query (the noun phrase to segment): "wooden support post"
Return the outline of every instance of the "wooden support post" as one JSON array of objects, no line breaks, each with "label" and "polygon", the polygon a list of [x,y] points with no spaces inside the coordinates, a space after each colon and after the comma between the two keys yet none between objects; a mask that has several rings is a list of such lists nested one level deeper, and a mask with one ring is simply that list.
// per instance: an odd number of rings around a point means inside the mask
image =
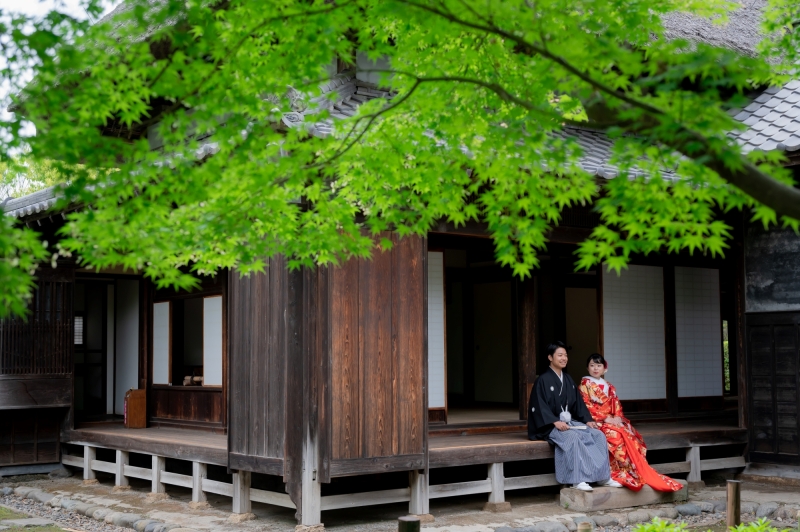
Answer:
[{"label": "wooden support post", "polygon": [[207,502],[207,498],[202,488],[203,479],[207,478],[207,466],[205,463],[193,462],[192,489],[192,502],[196,506],[202,505]]},{"label": "wooden support post", "polygon": [[429,511],[429,502],[428,477],[423,471],[417,470],[409,471],[409,482],[411,493],[411,497],[409,505],[409,514],[413,515],[422,516],[420,520],[432,521],[433,519]]},{"label": "wooden support post", "polygon": [[114,490],[119,491],[130,489],[128,478],[125,476],[124,467],[129,464],[129,452],[120,450],[116,450],[115,471],[115,486]]},{"label": "wooden support post", "polygon": [[91,465],[92,461],[96,460],[96,447],[84,446],[84,456],[83,479],[84,484],[88,484],[97,483],[96,475]]},{"label": "wooden support post", "polygon": [[309,436],[307,436],[303,447],[304,455],[302,475],[301,479],[302,485],[302,490],[301,503],[302,505],[300,525],[310,527],[316,527],[321,525],[321,486],[317,479],[317,461],[316,457],[317,453],[317,448],[316,441]]},{"label": "wooden support post", "polygon": [[244,514],[249,513],[251,509],[250,492],[251,473],[248,471],[234,471],[232,475],[233,485],[233,513],[240,514]]},{"label": "wooden support post", "polygon": [[501,512],[506,512],[511,511],[511,507],[510,503],[506,502],[504,496],[505,487],[504,476],[504,467],[503,463],[493,463],[488,465],[488,478],[491,483],[491,491],[489,496],[489,500],[484,507],[484,511]]},{"label": "wooden support post", "polygon": [[701,475],[700,452],[700,447],[690,447],[686,453],[686,461],[690,462],[690,471],[688,475],[687,480],[690,484],[702,482]]},{"label": "wooden support post", "polygon": [[735,527],[741,524],[741,482],[734,480],[727,480],[727,522],[726,524],[728,528]]},{"label": "wooden support post", "polygon": [[165,494],[165,486],[161,480],[161,475],[165,468],[165,457],[163,457],[152,455],[152,473],[151,494]]}]

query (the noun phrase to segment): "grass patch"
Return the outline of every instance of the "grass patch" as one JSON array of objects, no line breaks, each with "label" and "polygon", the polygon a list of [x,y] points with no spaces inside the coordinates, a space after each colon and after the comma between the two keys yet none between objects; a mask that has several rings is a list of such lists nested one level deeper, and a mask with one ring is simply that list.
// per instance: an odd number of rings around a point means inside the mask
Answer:
[{"label": "grass patch", "polygon": [[[8,532],[24,531],[25,532],[65,532],[63,528],[53,525],[38,527],[11,527]],[[30,517],[25,514],[13,511],[7,508],[0,506],[0,521],[8,519],[22,519]]]}]

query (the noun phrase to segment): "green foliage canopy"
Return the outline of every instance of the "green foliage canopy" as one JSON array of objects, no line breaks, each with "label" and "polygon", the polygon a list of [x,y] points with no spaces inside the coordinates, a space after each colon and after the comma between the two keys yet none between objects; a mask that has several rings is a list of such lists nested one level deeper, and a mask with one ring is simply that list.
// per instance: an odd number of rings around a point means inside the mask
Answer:
[{"label": "green foliage canopy", "polygon": [[[723,20],[736,4],[720,0],[350,0],[266,1],[130,0],[112,19],[93,25],[54,11],[41,20],[4,12],[0,35],[7,59],[0,76],[14,88],[15,117],[1,125],[0,156],[6,159],[26,145],[35,159],[58,161],[66,175],[65,200],[91,206],[71,215],[59,248],[94,267],[120,265],[143,272],[163,285],[190,286],[193,281],[180,267],[203,273],[234,267],[245,273],[264,269],[266,257],[279,253],[289,257],[290,266],[336,263],[373,252],[379,233],[390,228],[402,235],[425,234],[436,220],[485,222],[495,242],[497,259],[522,276],[530,274],[563,207],[594,201],[603,222],[579,248],[578,268],[606,263],[613,269],[623,268],[632,254],[664,250],[723,254],[731,230],[717,214],[749,207],[758,221],[798,225],[800,202],[779,153],[744,154],[727,133],[741,128],[727,111],[747,103],[745,95],[754,88],[786,82],[794,72],[799,42],[793,26],[799,7],[788,0],[771,0],[764,24],[766,41],[753,57],[705,44],[664,39],[663,15],[677,11]],[[378,61],[371,72],[393,96],[364,103],[355,117],[336,121],[334,135],[322,139],[303,127],[282,128],[280,118],[318,94],[336,59],[352,66],[359,55]],[[18,282],[45,253],[30,233],[5,219],[0,227],[0,300],[12,303],[31,284]],[[579,167],[580,147],[561,132],[568,126],[590,126],[610,135],[621,177],[602,183]],[[218,153],[198,161],[197,147],[211,138]],[[37,134],[27,139],[22,133],[25,120],[35,123]],[[99,0],[86,0],[87,13],[99,14]],[[148,145],[147,134],[164,142],[156,151]],[[679,173],[679,181],[663,179],[664,168]],[[34,82],[24,84],[22,73],[33,66]],[[632,168],[646,172],[648,178],[626,178]]]}]

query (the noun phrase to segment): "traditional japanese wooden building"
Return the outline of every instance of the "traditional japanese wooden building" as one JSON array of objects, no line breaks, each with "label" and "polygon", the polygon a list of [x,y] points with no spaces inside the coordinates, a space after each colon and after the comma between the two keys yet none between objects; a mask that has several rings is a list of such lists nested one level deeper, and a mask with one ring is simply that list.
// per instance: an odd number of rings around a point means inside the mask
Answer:
[{"label": "traditional japanese wooden building", "polygon": [[[234,514],[250,513],[252,503],[296,508],[300,525],[318,525],[327,510],[407,501],[411,514],[428,514],[430,499],[485,492],[490,509],[502,509],[506,491],[556,485],[549,444],[526,440],[527,396],[538,372],[547,367],[544,347],[555,338],[571,345],[570,374],[582,377],[585,358],[595,350],[604,354],[627,413],[638,422],[657,470],[696,482],[709,470],[741,471],[747,461],[800,463],[797,407],[800,307],[797,271],[800,237],[784,231],[760,231],[735,214],[726,220],[735,230],[732,247],[723,259],[680,254],[639,257],[619,276],[598,269],[573,274],[574,249],[599,221],[588,207],[567,209],[559,227],[553,230],[540,269],[523,281],[495,262],[491,239],[479,224],[456,228],[442,222],[423,237],[392,238],[394,248],[338,267],[288,271],[280,257],[271,260],[266,273],[242,278],[236,271],[222,272],[191,293],[160,290],[138,274],[121,270],[87,271],[68,263],[42,268],[28,321],[5,320],[0,330],[0,469],[58,462],[82,470],[85,481],[104,476],[122,487],[133,477],[150,481],[153,493],[164,493],[169,485],[192,490],[193,501],[204,502],[207,492],[230,496]],[[745,118],[772,116],[758,109],[788,107],[781,121],[741,135],[755,149],[797,149],[800,145],[800,83],[758,95]],[[51,238],[63,220],[53,209],[55,191],[51,189],[3,203],[4,212]],[[365,75],[343,73],[325,90],[336,91],[335,113],[352,114],[358,104],[380,93]],[[613,178],[608,139],[591,130],[571,129],[584,151],[583,167],[601,178]],[[146,390],[147,429],[126,429],[121,422],[127,390]]]}]

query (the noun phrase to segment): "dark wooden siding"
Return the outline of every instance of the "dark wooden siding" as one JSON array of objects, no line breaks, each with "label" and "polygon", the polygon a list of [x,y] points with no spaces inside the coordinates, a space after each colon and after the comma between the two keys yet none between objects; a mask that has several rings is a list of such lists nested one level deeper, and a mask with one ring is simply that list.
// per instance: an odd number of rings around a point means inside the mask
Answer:
[{"label": "dark wooden siding", "polygon": [[151,407],[150,420],[152,424],[194,426],[198,428],[207,428],[224,432],[223,394],[222,389],[205,389],[201,387],[191,387],[176,386],[172,387],[150,387],[150,403]]},{"label": "dark wooden siding", "polygon": [[0,411],[0,466],[58,462],[60,458],[60,443],[59,438],[61,423],[66,413],[65,409],[43,409],[31,411]]},{"label": "dark wooden siding", "polygon": [[67,374],[72,372],[72,357],[74,337],[73,324],[73,307],[72,303],[74,280],[71,269],[65,268],[54,273],[49,269],[40,274],[29,308],[29,313],[25,318],[13,317],[0,321],[0,375],[20,375]]},{"label": "dark wooden siding", "polygon": [[[242,277],[234,270],[229,277],[229,361],[230,387],[229,450],[234,468],[274,472],[270,460],[258,460],[259,458],[280,459],[284,458],[286,393],[286,339],[284,322],[287,297],[287,273],[285,260],[279,258],[270,260],[266,273]],[[267,464],[266,469],[256,464]]]},{"label": "dark wooden siding", "polygon": [[[425,240],[418,237],[399,238],[391,234],[395,246],[390,252],[375,252],[371,260],[351,260],[341,267],[331,269],[330,303],[332,428],[332,443],[333,475],[344,473],[350,474],[361,467],[337,466],[336,461],[368,459],[379,457],[418,455],[424,454],[426,406],[424,382],[425,330]],[[419,458],[409,457],[401,467],[415,468]],[[385,470],[386,465],[375,461],[375,470]]]},{"label": "dark wooden siding", "polygon": [[751,460],[756,461],[800,463],[800,412],[798,388],[800,384],[800,313],[748,314],[747,319],[747,333],[750,373],[750,410],[751,414],[750,441]]}]

